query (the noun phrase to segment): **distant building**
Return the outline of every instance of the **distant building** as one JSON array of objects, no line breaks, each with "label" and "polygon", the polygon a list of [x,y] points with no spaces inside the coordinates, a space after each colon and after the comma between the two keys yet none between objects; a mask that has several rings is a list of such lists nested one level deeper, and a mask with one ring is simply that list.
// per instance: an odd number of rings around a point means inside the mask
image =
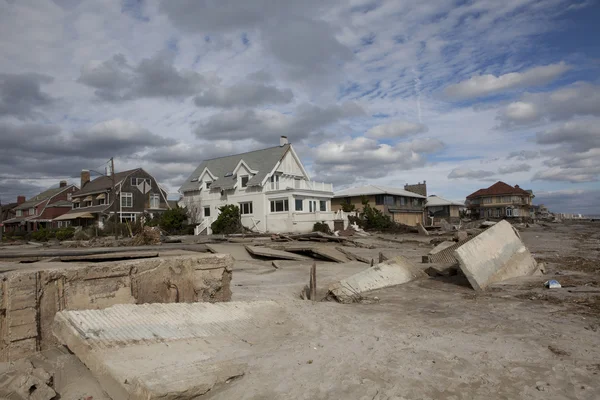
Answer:
[{"label": "distant building", "polygon": [[439,223],[441,219],[445,219],[448,222],[454,223],[460,221],[460,211],[466,208],[465,204],[451,201],[435,195],[431,195],[427,199],[425,206],[427,219],[425,224],[431,225],[435,225]]},{"label": "distant building", "polygon": [[[362,210],[364,200],[372,207],[391,217],[393,221],[407,225],[414,226],[418,223],[424,224],[424,207],[426,199],[425,195],[419,194],[409,190],[378,185],[368,185],[364,186],[351,188],[335,192],[332,202],[332,210],[343,210],[344,204],[351,205],[358,211]],[[426,194],[425,182],[416,189]],[[404,187],[412,186],[411,189],[415,189],[415,185],[408,185]]]},{"label": "distant building", "polygon": [[31,232],[43,228],[49,229],[58,226],[53,223],[54,218],[58,217],[68,212],[71,208],[71,195],[78,189],[76,185],[69,184],[65,181],[60,181],[59,186],[54,188],[49,189],[27,200],[23,196],[19,196],[17,201],[18,205],[14,208],[15,216],[8,220],[4,221],[5,231],[18,231]]},{"label": "distant building", "polygon": [[532,206],[532,201],[534,197],[532,191],[521,189],[518,185],[512,186],[500,181],[487,188],[478,190],[466,197],[466,205],[471,212],[471,215],[481,218],[528,218],[533,217]]}]

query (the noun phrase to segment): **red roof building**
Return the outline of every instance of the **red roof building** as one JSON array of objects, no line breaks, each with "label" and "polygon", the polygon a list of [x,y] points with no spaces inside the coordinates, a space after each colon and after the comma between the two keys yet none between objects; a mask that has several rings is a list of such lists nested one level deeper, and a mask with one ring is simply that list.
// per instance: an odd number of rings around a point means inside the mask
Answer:
[{"label": "red roof building", "polygon": [[532,190],[525,190],[516,185],[514,187],[503,182],[499,181],[490,187],[478,190],[467,196],[466,204],[472,215],[476,215],[482,218],[527,218],[531,217],[531,207],[534,196]]}]

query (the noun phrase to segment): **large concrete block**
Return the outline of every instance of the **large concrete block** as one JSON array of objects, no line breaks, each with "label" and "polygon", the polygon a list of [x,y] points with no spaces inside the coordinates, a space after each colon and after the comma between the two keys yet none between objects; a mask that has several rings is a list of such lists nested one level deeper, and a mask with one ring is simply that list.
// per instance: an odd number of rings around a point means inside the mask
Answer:
[{"label": "large concrete block", "polygon": [[503,221],[497,223],[468,242],[463,244],[454,251],[454,256],[458,260],[461,269],[473,288],[477,290],[482,290],[492,283],[511,278],[533,274],[537,267],[537,263],[513,229],[510,223]]},{"label": "large concrete block", "polygon": [[107,393],[114,399],[175,400],[194,399],[211,390],[214,386],[244,374],[247,365],[243,362],[229,361],[227,357],[242,357],[251,350],[252,344],[240,341],[243,336],[259,334],[266,322],[282,316],[282,310],[278,303],[267,301],[250,302],[169,304],[119,305],[102,310],[62,311],[55,316],[54,333],[91,371]]},{"label": "large concrete block", "polygon": [[63,263],[57,262],[24,264],[14,264],[20,267],[0,274],[0,283],[2,298],[0,313],[0,361],[10,361],[53,346],[56,342],[51,332],[54,315],[62,310],[101,309],[117,304],[125,304],[229,301],[231,297],[230,284],[233,259],[227,254],[195,254],[190,255],[101,263]]},{"label": "large concrete block", "polygon": [[363,293],[374,290],[397,285],[409,282],[418,278],[426,276],[424,272],[403,257],[399,256],[389,260],[385,261],[340,281],[330,286],[329,291],[337,300],[343,303],[348,303],[356,301],[360,298]]}]

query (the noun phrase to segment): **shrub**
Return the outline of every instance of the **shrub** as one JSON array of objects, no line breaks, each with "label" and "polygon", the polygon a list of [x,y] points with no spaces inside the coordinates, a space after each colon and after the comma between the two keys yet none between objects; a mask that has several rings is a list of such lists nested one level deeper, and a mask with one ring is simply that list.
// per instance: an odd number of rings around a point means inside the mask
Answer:
[{"label": "shrub", "polygon": [[159,217],[158,225],[164,230],[169,233],[173,233],[181,230],[184,226],[188,218],[185,209],[177,207],[166,211]]},{"label": "shrub", "polygon": [[313,227],[313,231],[318,232],[322,232],[327,234],[331,234],[332,233],[330,228],[328,224],[324,222],[316,222]]},{"label": "shrub", "polygon": [[234,205],[226,205],[219,208],[220,212],[221,212],[217,219],[212,223],[211,228],[214,234],[229,234],[238,233],[243,230],[241,222],[241,216],[240,211],[238,206]]},{"label": "shrub", "polygon": [[354,204],[342,203],[342,211],[347,212],[353,212],[357,209],[356,208]]},{"label": "shrub", "polygon": [[55,235],[56,239],[60,241],[72,239],[74,235],[75,229],[71,227],[66,227],[64,228],[60,228],[55,231]]},{"label": "shrub", "polygon": [[51,233],[48,230],[44,229],[40,229],[31,233],[31,238],[36,241],[43,242],[47,241],[48,239],[52,237]]}]

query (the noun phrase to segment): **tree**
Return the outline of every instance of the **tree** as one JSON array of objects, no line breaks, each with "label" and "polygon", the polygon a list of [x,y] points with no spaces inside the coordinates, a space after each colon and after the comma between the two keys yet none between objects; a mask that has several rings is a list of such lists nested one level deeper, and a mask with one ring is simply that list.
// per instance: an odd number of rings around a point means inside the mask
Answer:
[{"label": "tree", "polygon": [[200,223],[201,218],[201,214],[202,208],[199,201],[195,201],[192,197],[185,198],[184,196],[183,203],[184,207],[187,211],[188,223],[196,225]]},{"label": "tree", "polygon": [[228,234],[239,233],[242,231],[243,227],[241,223],[241,216],[240,211],[238,206],[234,205],[226,205],[219,208],[220,214],[215,221],[211,224],[211,228],[214,234]]},{"label": "tree", "polygon": [[173,232],[180,231],[183,227],[187,219],[186,210],[180,207],[176,207],[166,211],[161,215],[159,222],[159,226],[166,231],[170,233]]}]

